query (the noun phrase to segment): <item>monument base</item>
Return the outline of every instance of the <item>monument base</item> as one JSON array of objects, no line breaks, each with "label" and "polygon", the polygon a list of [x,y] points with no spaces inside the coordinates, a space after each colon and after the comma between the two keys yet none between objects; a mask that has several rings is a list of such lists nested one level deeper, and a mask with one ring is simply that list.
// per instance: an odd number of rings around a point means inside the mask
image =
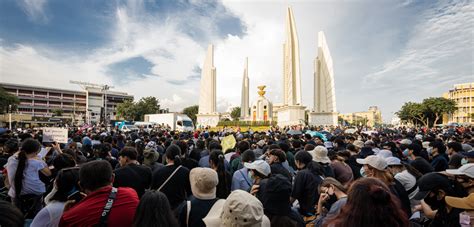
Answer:
[{"label": "monument base", "polygon": [[305,124],[305,111],[306,107],[304,106],[284,106],[278,110],[277,115],[278,120],[277,121],[277,125],[280,127],[291,126],[296,125]]},{"label": "monument base", "polygon": [[308,124],[311,126],[335,126],[339,123],[337,123],[338,119],[338,113],[336,112],[310,112],[308,117]]},{"label": "monument base", "polygon": [[216,127],[220,119],[220,114],[216,113],[217,114],[197,114],[197,119],[196,123],[197,128],[204,127]]}]

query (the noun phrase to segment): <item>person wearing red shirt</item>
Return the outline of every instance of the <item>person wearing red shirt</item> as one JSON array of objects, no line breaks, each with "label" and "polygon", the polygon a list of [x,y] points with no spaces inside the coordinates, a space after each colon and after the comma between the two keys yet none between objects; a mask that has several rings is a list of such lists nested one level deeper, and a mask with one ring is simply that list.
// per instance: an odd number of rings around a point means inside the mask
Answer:
[{"label": "person wearing red shirt", "polygon": [[[86,197],[63,213],[60,221],[59,226],[95,226],[99,224],[105,206],[111,194],[114,177],[112,173],[112,168],[109,162],[102,160],[88,162],[81,167],[79,175],[81,187],[87,195]],[[119,187],[114,200],[107,219],[107,225],[121,227],[132,226],[135,213],[139,200],[135,189],[124,187]]]}]

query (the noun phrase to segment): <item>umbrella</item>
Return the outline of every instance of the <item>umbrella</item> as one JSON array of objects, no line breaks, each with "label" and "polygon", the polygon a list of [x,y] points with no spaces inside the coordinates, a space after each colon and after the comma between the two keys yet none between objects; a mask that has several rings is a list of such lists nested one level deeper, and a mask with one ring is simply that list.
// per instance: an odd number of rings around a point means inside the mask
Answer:
[{"label": "umbrella", "polygon": [[312,136],[313,137],[318,137],[322,139],[323,141],[327,141],[327,137],[323,134],[319,132],[315,131],[309,131],[305,133],[308,134]]},{"label": "umbrella", "polygon": [[376,134],[379,132],[375,131],[363,131],[365,132],[361,132],[368,135]]},{"label": "umbrella", "polygon": [[327,139],[331,139],[332,135],[330,132],[326,131],[321,131],[320,133],[324,135]]},{"label": "umbrella", "polygon": [[350,129],[346,129],[344,132],[348,134],[352,134],[356,132],[357,130],[354,128],[348,128]]},{"label": "umbrella", "polygon": [[287,133],[287,134],[292,135],[300,135],[303,133],[301,131],[297,130],[289,130]]}]

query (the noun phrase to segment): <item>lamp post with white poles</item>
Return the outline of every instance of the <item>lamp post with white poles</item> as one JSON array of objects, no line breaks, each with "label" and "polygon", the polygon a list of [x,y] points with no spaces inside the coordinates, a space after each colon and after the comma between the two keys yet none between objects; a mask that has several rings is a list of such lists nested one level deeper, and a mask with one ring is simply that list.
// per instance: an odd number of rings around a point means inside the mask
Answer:
[{"label": "lamp post with white poles", "polygon": [[9,108],[8,113],[9,111],[9,130],[12,130],[12,106],[11,104],[7,107]]}]

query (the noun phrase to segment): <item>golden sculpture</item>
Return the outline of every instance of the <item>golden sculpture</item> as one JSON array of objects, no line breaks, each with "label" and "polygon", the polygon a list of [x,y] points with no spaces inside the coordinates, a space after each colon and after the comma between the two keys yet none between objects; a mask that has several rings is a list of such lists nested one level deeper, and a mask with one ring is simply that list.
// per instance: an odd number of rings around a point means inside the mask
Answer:
[{"label": "golden sculpture", "polygon": [[257,87],[259,89],[258,93],[262,98],[265,94],[267,92],[263,90],[267,87],[265,85],[262,85]]}]

